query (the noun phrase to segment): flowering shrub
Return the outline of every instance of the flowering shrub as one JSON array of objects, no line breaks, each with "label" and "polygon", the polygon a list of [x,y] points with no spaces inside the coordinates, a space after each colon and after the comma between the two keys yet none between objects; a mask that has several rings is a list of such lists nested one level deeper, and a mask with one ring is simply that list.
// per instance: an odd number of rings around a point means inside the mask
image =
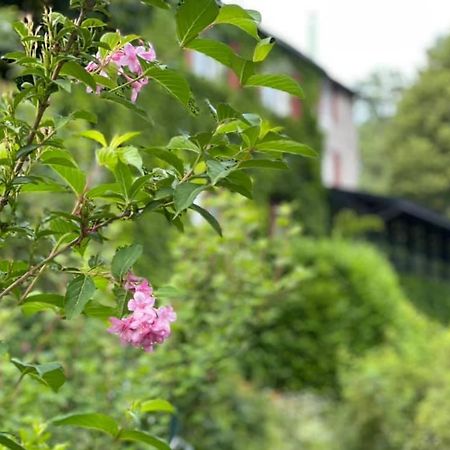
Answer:
[{"label": "flowering shrub", "polygon": [[[71,7],[77,11],[74,20],[52,10],[46,10],[38,26],[29,19],[14,24],[24,49],[4,55],[16,70],[15,89],[3,95],[0,102],[0,245],[3,249],[0,264],[0,302],[8,307],[20,306],[33,314],[48,309],[67,321],[82,316],[104,319],[113,317],[110,331],[119,335],[123,342],[150,351],[170,335],[170,324],[176,316],[169,306],[156,307],[149,283],[128,275],[142,252],[142,245],[135,244],[117,249],[113,257],[108,252],[108,230],[112,224],[133,220],[145,214],[160,213],[181,231],[188,210],[198,213],[220,234],[222,229],[215,217],[195,202],[200,193],[224,189],[252,197],[252,180],[247,171],[256,168],[284,168],[283,153],[313,156],[314,151],[283,134],[280,128],[253,114],[244,114],[225,104],[206,105],[214,118],[214,126],[196,134],[175,135],[165,146],[139,141],[139,130],[108,138],[94,127],[73,135],[72,122],[80,121],[93,127],[98,119],[90,110],[70,111],[61,116],[51,111],[54,94],[70,96],[72,91],[81,89],[91,96],[95,92],[102,100],[116,103],[148,120],[144,105],[139,105],[138,98],[142,88],[155,89],[157,85],[182,104],[188,114],[195,114],[199,107],[194,98],[188,82],[183,75],[159,62],[151,45],[143,42],[140,36],[104,31],[107,25],[101,18],[107,17],[109,2],[105,0],[71,0]],[[295,96],[302,96],[299,84],[286,75],[260,73],[259,68],[270,52],[274,42],[258,35],[259,15],[234,5],[221,6],[214,0],[186,0],[175,7],[163,0],[144,0],[146,5],[174,11],[178,41],[181,48],[202,53],[217,60],[235,73],[243,87],[267,87],[281,90]],[[116,439],[154,443],[155,438],[140,431],[122,427],[110,416],[73,414],[56,422],[60,425],[96,427]],[[227,44],[200,36],[204,31],[225,24],[236,26],[256,40],[251,58],[236,54]],[[56,392],[66,381],[63,365],[55,362],[42,364],[13,360],[20,373],[20,382],[28,374]],[[70,144],[72,138],[89,140],[97,158],[82,158],[79,151]],[[15,449],[18,444],[0,433],[0,443]],[[146,164],[147,155],[159,159],[160,165]],[[156,448],[168,448],[159,440]]]},{"label": "flowering shrub", "polygon": [[170,335],[170,322],[176,321],[176,315],[171,306],[162,307],[158,309],[154,307],[155,301],[152,288],[147,280],[128,273],[127,280],[125,284],[125,288],[133,292],[133,298],[128,301],[128,309],[132,314],[121,319],[114,317],[110,318],[112,326],[108,331],[119,336],[123,344],[129,344],[136,347],[141,348],[148,352],[152,352],[154,345],[163,343]]},{"label": "flowering shrub", "polygon": [[[117,74],[123,77],[126,83],[130,84],[132,90],[131,95],[131,101],[135,103],[140,92],[143,87],[148,84],[149,78],[143,75],[143,70],[139,59],[150,62],[156,61],[156,54],[150,43],[147,49],[144,45],[134,46],[129,42],[121,48],[116,49],[103,55],[100,50],[96,55],[96,61],[89,62],[85,69],[90,73],[96,74],[109,79],[107,67],[112,63],[118,69]],[[97,85],[96,94],[100,94],[102,90],[102,85]],[[86,92],[92,92],[92,88],[88,87]],[[131,73],[127,74],[126,68]]]}]

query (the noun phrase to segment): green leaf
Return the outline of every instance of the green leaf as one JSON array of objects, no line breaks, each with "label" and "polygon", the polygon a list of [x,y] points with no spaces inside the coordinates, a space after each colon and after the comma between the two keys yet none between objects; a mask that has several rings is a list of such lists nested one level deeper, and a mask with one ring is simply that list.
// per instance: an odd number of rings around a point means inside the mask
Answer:
[{"label": "green leaf", "polygon": [[23,193],[28,192],[61,192],[65,193],[68,192],[66,187],[59,184],[58,183],[46,181],[47,182],[40,182],[36,184],[28,184],[24,186],[23,185],[22,191]]},{"label": "green leaf", "polygon": [[181,183],[176,186],[174,194],[174,200],[175,208],[177,213],[176,216],[181,212],[190,207],[194,201],[197,196],[205,189],[205,186],[186,182],[187,183]]},{"label": "green leaf", "polygon": [[294,154],[300,155],[308,157],[316,157],[317,153],[307,145],[303,144],[290,140],[272,140],[270,141],[264,141],[257,144],[255,148],[259,151],[266,152],[278,152]]},{"label": "green leaf", "polygon": [[133,183],[130,189],[129,194],[130,198],[132,199],[136,197],[142,190],[143,188],[146,184],[152,177],[151,173],[137,178]]},{"label": "green leaf", "polygon": [[237,119],[245,121],[247,120],[244,117],[241,113],[237,111],[228,104],[224,103],[220,103],[222,104],[217,105],[217,118],[218,122],[222,122],[226,120],[233,119]]},{"label": "green leaf", "polygon": [[128,132],[126,133],[118,136],[114,136],[110,144],[111,147],[116,148],[123,144],[124,143],[140,135],[142,133],[140,132]]},{"label": "green leaf", "polygon": [[171,151],[156,147],[144,148],[144,151],[150,152],[150,154],[174,167],[179,174],[182,175],[184,171],[183,161],[176,156]]},{"label": "green leaf", "polygon": [[286,92],[292,95],[304,98],[304,94],[302,89],[298,83],[293,79],[289,76],[284,74],[255,74],[257,75],[252,75],[244,82],[245,86],[256,87],[254,86],[262,87],[266,87]]},{"label": "green leaf", "polygon": [[146,443],[155,448],[159,450],[170,450],[170,447],[166,443],[159,439],[147,433],[141,431],[135,430],[122,430],[119,435],[119,439],[123,441],[128,441],[141,442]]},{"label": "green leaf", "polygon": [[11,434],[3,432],[0,432],[0,445],[4,446],[9,449],[14,450],[27,450],[22,446],[20,445],[9,437],[7,437]]},{"label": "green leaf", "polygon": [[142,118],[148,122],[152,122],[145,110],[139,107],[123,96],[118,94],[111,93],[106,91],[101,93],[101,97],[107,100],[123,106],[137,114]]},{"label": "green leaf", "polygon": [[181,47],[183,47],[190,41],[196,37],[206,28],[213,23],[219,13],[219,7],[215,0],[185,0],[178,8],[176,14],[177,35]]},{"label": "green leaf", "polygon": [[220,180],[219,184],[224,186],[233,192],[237,192],[246,197],[251,199],[253,194],[253,184],[252,180],[249,175],[242,171],[235,171],[230,173],[226,179]]},{"label": "green leaf", "polygon": [[221,227],[219,223],[214,216],[205,209],[195,204],[192,204],[190,208],[200,214],[222,238],[223,235]]},{"label": "green leaf", "polygon": [[143,163],[142,158],[137,148],[133,146],[128,146],[124,147],[121,147],[116,150],[119,159],[122,163],[134,166],[142,173],[142,169]]},{"label": "green leaf", "polygon": [[246,60],[242,58],[234,58],[233,65],[232,69],[238,77],[242,85],[245,85],[248,79],[255,74],[255,63],[251,61]]},{"label": "green leaf", "polygon": [[50,167],[64,180],[67,182],[67,183],[76,194],[82,194],[85,188],[86,184],[86,177],[84,173],[80,169],[67,167],[59,165],[51,165]]},{"label": "green leaf", "polygon": [[25,363],[13,357],[11,361],[20,371],[24,375],[29,375],[41,383],[49,387],[56,393],[65,382],[66,378],[63,369],[60,363],[54,362],[43,364],[33,364]]},{"label": "green leaf", "polygon": [[79,275],[70,282],[67,288],[65,299],[65,311],[66,315],[69,320],[81,314],[85,306],[92,297],[96,289],[95,285],[91,277],[84,275]]},{"label": "green leaf", "polygon": [[37,144],[29,144],[31,145],[27,145],[21,148],[17,151],[16,158],[19,159],[24,157],[28,155],[38,148],[39,148],[39,145]]},{"label": "green leaf", "polygon": [[236,63],[235,61],[240,57],[233,52],[233,51],[230,47],[222,42],[209,39],[202,39],[198,38],[193,40],[186,45],[186,48],[202,53],[216,60],[222,64],[232,69],[235,67]]},{"label": "green leaf", "polygon": [[255,48],[253,56],[253,61],[256,62],[261,62],[265,60],[271,51],[275,44],[275,39],[271,37],[268,37],[258,42]]},{"label": "green leaf", "polygon": [[192,151],[198,153],[201,151],[199,147],[195,144],[186,136],[174,136],[167,145],[167,148],[173,150],[187,150]]},{"label": "green leaf", "polygon": [[164,0],[140,0],[147,5],[164,9],[170,9],[170,5]]},{"label": "green leaf", "polygon": [[206,162],[208,170],[208,174],[211,180],[212,185],[214,185],[221,179],[226,177],[234,168],[227,166],[219,161],[215,160],[209,160]]},{"label": "green leaf", "polygon": [[64,64],[59,74],[63,75],[70,76],[84,83],[94,91],[96,90],[96,83],[93,77],[78,63],[74,61],[69,61]]},{"label": "green leaf", "polygon": [[119,433],[119,425],[113,418],[107,415],[98,413],[87,413],[85,414],[72,414],[62,417],[53,419],[52,423],[57,426],[72,426],[100,431],[104,432],[114,437]]},{"label": "green leaf", "polygon": [[107,167],[110,171],[114,171],[115,168],[119,160],[119,155],[114,149],[109,146],[99,148],[96,152],[97,163],[101,166]]},{"label": "green leaf", "polygon": [[214,23],[217,24],[227,24],[232,25],[239,28],[257,40],[259,40],[258,29],[258,24],[254,17],[241,7],[237,5],[223,5],[220,9],[220,11]]},{"label": "green leaf", "polygon": [[110,307],[104,306],[100,304],[96,304],[90,301],[84,309],[83,314],[89,317],[93,317],[102,320],[106,320],[110,317],[117,315],[117,308]]},{"label": "green leaf", "polygon": [[52,294],[35,294],[27,297],[24,302],[21,308],[25,315],[31,315],[41,311],[49,310],[56,310],[64,307],[64,297],[60,295]]},{"label": "green leaf", "polygon": [[148,412],[161,412],[174,413],[175,409],[173,405],[167,401],[162,399],[154,399],[150,400],[144,401],[140,404],[140,411],[145,413]]},{"label": "green leaf", "polygon": [[276,161],[260,159],[254,159],[252,160],[244,161],[239,164],[239,168],[242,169],[265,168],[263,169],[279,169],[281,170],[288,169],[288,165],[282,161]]},{"label": "green leaf", "polygon": [[96,114],[93,113],[88,111],[82,110],[78,110],[80,111],[75,111],[72,115],[73,118],[78,119],[82,119],[93,124],[97,124],[97,118]]},{"label": "green leaf", "polygon": [[177,71],[155,65],[153,65],[146,69],[145,73],[154,80],[178,100],[185,106],[189,106],[190,100],[193,97],[187,80]]},{"label": "green leaf", "polygon": [[119,161],[118,161],[114,169],[114,174],[117,181],[121,187],[124,195],[127,200],[129,199],[129,194],[133,181],[131,172],[129,167],[125,164]]},{"label": "green leaf", "polygon": [[108,145],[104,136],[102,133],[96,130],[87,130],[80,133],[80,136],[85,137],[89,139],[97,142],[103,146],[104,148]]},{"label": "green leaf", "polygon": [[129,246],[120,248],[116,251],[112,261],[111,270],[112,274],[116,279],[121,280],[126,273],[131,269],[133,265],[140,257],[142,255],[143,249],[142,245],[138,244],[134,244]]}]

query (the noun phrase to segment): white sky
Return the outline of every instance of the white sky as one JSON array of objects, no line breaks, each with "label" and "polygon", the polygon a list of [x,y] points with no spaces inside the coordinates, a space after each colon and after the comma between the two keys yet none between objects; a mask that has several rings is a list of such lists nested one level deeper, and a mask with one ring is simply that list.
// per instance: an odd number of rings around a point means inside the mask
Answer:
[{"label": "white sky", "polygon": [[351,86],[363,78],[374,69],[385,67],[396,68],[409,77],[425,62],[425,52],[439,35],[450,33],[450,0],[266,0],[227,0],[226,3],[236,3],[246,8],[261,11],[263,19],[262,26],[268,32],[277,36],[308,54],[308,26],[312,16],[316,16],[317,50],[314,59],[338,80]]}]

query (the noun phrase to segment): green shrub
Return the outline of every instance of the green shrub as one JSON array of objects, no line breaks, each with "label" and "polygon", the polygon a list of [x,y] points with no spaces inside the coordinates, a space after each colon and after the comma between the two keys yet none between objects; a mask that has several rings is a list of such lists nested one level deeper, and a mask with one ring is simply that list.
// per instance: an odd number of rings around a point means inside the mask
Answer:
[{"label": "green shrub", "polygon": [[426,320],[410,307],[403,307],[402,312],[403,329],[392,336],[390,344],[370,352],[342,374],[343,397],[340,409],[343,414],[341,429],[342,450],[445,450],[450,448],[450,435],[448,425],[450,418],[450,408],[447,403],[450,392],[450,332],[439,328]]},{"label": "green shrub", "polygon": [[429,317],[445,325],[450,324],[450,284],[448,281],[432,279],[417,275],[403,275],[400,279],[403,287],[409,299],[417,309],[421,311]]},{"label": "green shrub", "polygon": [[286,389],[300,389],[306,387],[338,390],[337,374],[340,367],[352,355],[360,355],[372,347],[383,343],[389,328],[395,326],[397,306],[403,299],[395,274],[386,260],[376,251],[367,245],[334,240],[314,240],[298,238],[290,241],[283,257],[284,272],[282,281],[300,266],[309,271],[309,275],[299,286],[280,293],[272,304],[273,308],[261,312],[252,329],[253,337],[252,346],[245,359],[246,374],[264,384]]}]

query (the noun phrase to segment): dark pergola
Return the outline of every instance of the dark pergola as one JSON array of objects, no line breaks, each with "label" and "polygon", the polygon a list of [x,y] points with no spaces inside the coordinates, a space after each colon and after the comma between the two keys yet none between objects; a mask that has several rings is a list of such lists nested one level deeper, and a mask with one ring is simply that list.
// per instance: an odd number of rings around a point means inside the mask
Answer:
[{"label": "dark pergola", "polygon": [[351,210],[361,215],[369,214],[378,216],[384,222],[384,231],[379,233],[370,233],[367,238],[385,250],[393,263],[400,272],[423,274],[433,278],[450,279],[450,220],[428,209],[409,201],[398,198],[381,196],[358,192],[353,192],[336,189],[329,189],[329,196],[331,213],[333,217],[342,210]]}]

